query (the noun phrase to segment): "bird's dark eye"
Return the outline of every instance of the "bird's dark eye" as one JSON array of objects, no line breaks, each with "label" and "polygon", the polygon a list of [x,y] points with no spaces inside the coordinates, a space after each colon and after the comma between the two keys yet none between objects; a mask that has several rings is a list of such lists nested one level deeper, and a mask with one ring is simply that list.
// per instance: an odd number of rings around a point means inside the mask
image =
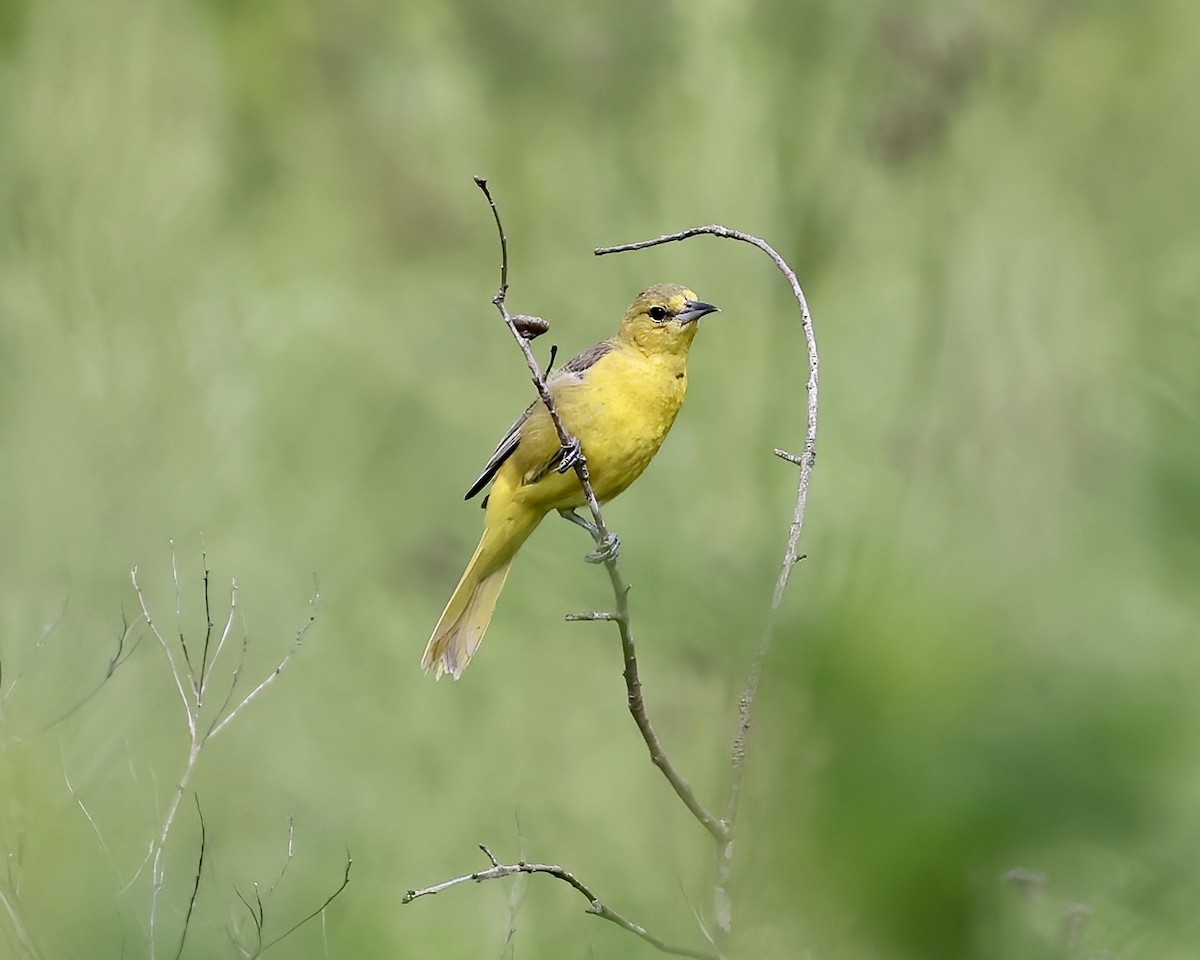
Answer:
[{"label": "bird's dark eye", "polygon": [[649,314],[654,321],[659,322],[663,321],[667,317],[667,312],[665,308],[661,306],[650,307]]}]

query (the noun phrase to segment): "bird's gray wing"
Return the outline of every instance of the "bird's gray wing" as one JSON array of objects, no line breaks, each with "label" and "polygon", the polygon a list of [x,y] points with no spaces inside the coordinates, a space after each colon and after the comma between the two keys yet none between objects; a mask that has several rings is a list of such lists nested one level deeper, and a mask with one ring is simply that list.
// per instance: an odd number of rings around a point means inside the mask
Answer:
[{"label": "bird's gray wing", "polygon": [[535,408],[531,405],[512,425],[496,447],[479,476],[464,496],[464,500],[469,500],[479,493],[493,478],[500,467],[514,451],[519,443],[521,427]]},{"label": "bird's gray wing", "polygon": [[[519,445],[522,426],[540,402],[540,400],[530,405],[512,425],[498,444],[481,473],[465,495],[464,499],[469,500],[480,492],[493,478],[501,466]],[[610,339],[591,346],[567,362],[550,376],[549,380],[566,375],[576,378],[614,348],[615,344]],[[560,461],[563,452],[558,451],[549,463],[536,474],[538,478],[544,475]]]},{"label": "bird's gray wing", "polygon": [[612,340],[605,340],[593,345],[580,353],[559,368],[558,374],[568,373],[575,374],[580,374],[614,349],[616,343]]}]

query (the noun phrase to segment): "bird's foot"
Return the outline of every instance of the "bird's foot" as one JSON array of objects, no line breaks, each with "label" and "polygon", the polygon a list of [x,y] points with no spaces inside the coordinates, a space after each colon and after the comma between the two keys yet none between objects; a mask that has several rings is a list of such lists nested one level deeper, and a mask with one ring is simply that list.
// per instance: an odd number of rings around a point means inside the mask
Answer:
[{"label": "bird's foot", "polygon": [[558,454],[559,462],[556,468],[560,474],[564,474],[575,466],[582,456],[582,448],[581,443],[577,437],[571,437],[569,443],[563,446]]},{"label": "bird's foot", "polygon": [[620,552],[620,539],[615,533],[609,532],[606,538],[600,543],[596,549],[585,556],[585,561],[594,564],[607,563],[616,560]]}]

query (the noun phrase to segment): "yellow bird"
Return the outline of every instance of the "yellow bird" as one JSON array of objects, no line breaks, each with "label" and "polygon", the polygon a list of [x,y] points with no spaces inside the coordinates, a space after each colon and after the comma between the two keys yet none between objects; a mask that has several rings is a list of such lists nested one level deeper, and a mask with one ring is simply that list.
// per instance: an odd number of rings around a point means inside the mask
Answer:
[{"label": "yellow bird", "polygon": [[[547,387],[568,432],[580,442],[596,497],[602,503],[616,497],[638,478],[659,449],[684,400],[687,386],[686,360],[700,318],[719,309],[680,285],[659,284],[640,292],[627,311],[615,336],[587,349],[547,376]],[[538,400],[511,426],[465,497],[470,500],[490,481],[483,536],[435,628],[422,657],[422,667],[459,678],[482,642],[517,550],[551,509],[595,533],[593,526],[573,511],[587,502],[575,470],[563,470],[564,451],[545,405]],[[613,556],[620,545],[615,540],[588,558],[598,562]]]}]

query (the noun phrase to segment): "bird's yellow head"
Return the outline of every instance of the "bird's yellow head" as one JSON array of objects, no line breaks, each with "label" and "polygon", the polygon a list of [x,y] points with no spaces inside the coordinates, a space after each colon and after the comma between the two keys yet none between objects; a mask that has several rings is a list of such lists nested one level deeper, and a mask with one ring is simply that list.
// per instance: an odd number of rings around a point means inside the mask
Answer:
[{"label": "bird's yellow head", "polygon": [[632,303],[621,323],[618,338],[635,345],[644,352],[650,354],[672,353],[686,354],[698,328],[696,321],[708,314],[719,310],[716,306],[699,300],[693,291],[677,284],[657,284],[641,292]]}]

